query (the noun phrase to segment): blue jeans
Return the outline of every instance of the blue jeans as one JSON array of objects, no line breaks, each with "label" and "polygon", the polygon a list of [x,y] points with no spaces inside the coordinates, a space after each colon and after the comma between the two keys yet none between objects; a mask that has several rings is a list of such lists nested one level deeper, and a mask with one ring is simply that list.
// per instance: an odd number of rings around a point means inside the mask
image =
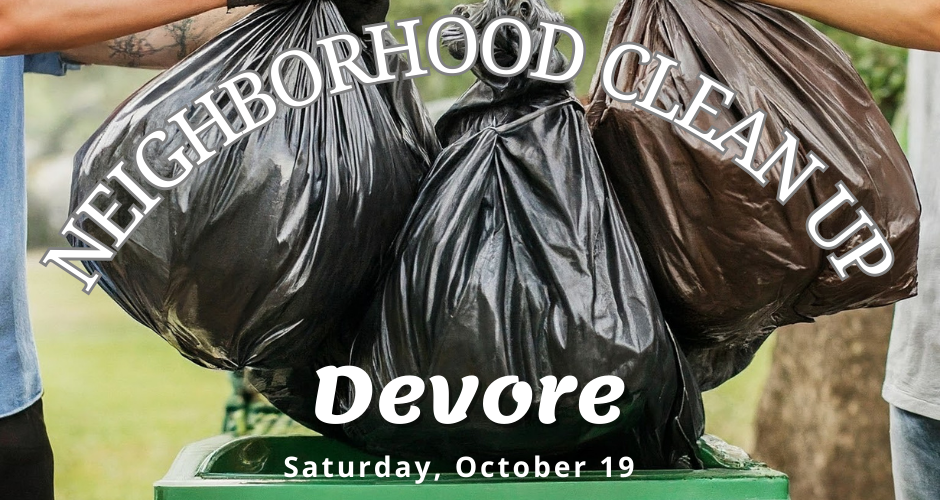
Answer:
[{"label": "blue jeans", "polygon": [[891,406],[890,429],[892,464],[895,487],[896,500],[940,500],[940,421],[935,420]]}]

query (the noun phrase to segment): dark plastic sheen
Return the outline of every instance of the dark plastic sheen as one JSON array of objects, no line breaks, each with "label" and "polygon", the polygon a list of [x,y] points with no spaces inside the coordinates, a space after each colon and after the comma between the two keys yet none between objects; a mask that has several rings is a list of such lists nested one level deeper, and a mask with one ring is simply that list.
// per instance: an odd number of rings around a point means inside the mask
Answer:
[{"label": "dark plastic sheen", "polygon": [[[704,419],[700,394],[683,357],[662,318],[657,300],[622,212],[604,174],[581,107],[564,84],[549,84],[525,77],[497,78],[476,67],[478,82],[438,121],[437,132],[446,148],[437,159],[397,243],[397,257],[369,315],[363,321],[350,362],[362,368],[372,378],[373,396],[367,413],[345,425],[327,426],[316,419],[314,401],[319,381],[314,367],[279,370],[249,370],[250,381],[279,409],[307,426],[372,453],[453,461],[462,456],[519,458],[540,456],[582,459],[594,464],[609,454],[630,454],[641,468],[700,468],[694,443],[702,435]],[[483,392],[502,376],[516,376],[534,389],[534,404],[518,423],[495,424],[482,410]],[[390,424],[378,413],[379,394],[391,380],[407,374],[425,380],[425,395],[415,403],[422,416],[406,426]],[[614,402],[621,416],[611,424],[597,425],[587,422],[579,411],[578,396],[587,383],[606,374],[623,380],[625,394]],[[480,384],[465,421],[442,425],[433,416],[431,376],[443,376],[448,381],[450,406],[457,400],[464,376],[477,376]],[[552,375],[559,380],[570,374],[578,380],[577,392],[559,398],[553,424],[540,423],[538,410],[542,395],[541,378]],[[507,2],[491,1],[471,6],[471,21],[482,27],[486,17],[505,15]],[[356,392],[344,383],[335,407],[337,414],[347,411]],[[542,1],[533,1],[530,27],[542,15],[553,15]],[[505,390],[499,402],[503,415],[513,414],[517,404]],[[551,58],[556,71],[564,62],[557,49]]]},{"label": "dark plastic sheen", "polygon": [[[102,273],[101,285],[129,314],[165,338],[186,357],[205,366],[220,368],[306,366],[313,357],[329,360],[348,358],[349,331],[341,326],[347,317],[359,319],[370,302],[395,238],[414,202],[420,182],[440,149],[431,123],[411,81],[370,87],[354,82],[352,91],[332,96],[326,61],[314,42],[328,35],[348,31],[334,5],[326,0],[264,7],[240,21],[170,70],[155,78],[120,107],[76,156],[71,209],[76,208],[119,160],[128,163],[124,171],[153,194],[158,194],[133,167],[139,142],[154,130],[166,129],[169,140],[146,150],[146,159],[159,176],[170,179],[180,174],[165,157],[187,142],[184,135],[166,119],[183,108],[191,124],[207,121],[207,110],[193,101],[222,82],[249,69],[261,75],[267,92],[273,92],[268,78],[273,59],[289,47],[312,52],[326,79],[323,95],[310,106],[294,109],[280,102],[275,119],[226,147],[217,126],[200,135],[210,150],[218,147],[218,155],[196,168],[182,185],[159,193],[165,199],[143,221],[111,262],[86,262],[87,269]],[[310,74],[295,58],[286,63],[284,84],[296,97],[309,96]],[[227,94],[216,92],[215,102],[237,131],[245,127]],[[124,208],[114,220],[126,226],[134,198],[115,182],[107,182]],[[81,228],[107,244],[113,240],[91,221],[80,219]],[[252,105],[256,118],[263,114],[257,102]]]},{"label": "dark plastic sheen", "polygon": [[[812,150],[830,167],[816,174],[783,206],[776,199],[780,168],[775,166],[765,187],[731,161],[744,150],[731,140],[724,155],[699,138],[631,104],[612,101],[596,80],[587,114],[601,158],[632,227],[666,317],[704,390],[717,386],[747,366],[759,346],[775,328],[850,309],[888,305],[916,294],[916,262],[920,206],[908,163],[889,126],[845,54],[827,38],[793,14],[756,3],[719,0],[626,0],[619,6],[609,25],[604,53],[623,42],[636,42],[678,60],[682,66],[668,77],[656,106],[669,110],[677,102],[686,110],[701,84],[697,76],[702,72],[738,92],[730,109],[723,108],[714,92],[706,103],[721,112],[716,118],[703,112],[694,123],[699,130],[718,129],[719,135],[759,108],[767,113],[766,126],[756,158],[761,164],[782,141],[785,128],[801,139],[797,172],[807,163],[806,154]],[[823,237],[832,238],[857,219],[856,208],[864,207],[888,239],[896,258],[893,268],[881,277],[869,277],[853,266],[847,281],[840,280],[825,257],[832,252],[816,247],[806,232],[807,216],[835,193],[841,180],[860,202],[853,207],[844,206],[820,226]],[[633,55],[622,61],[613,78],[620,91],[642,90],[647,86],[657,65],[641,66]],[[872,235],[864,229],[834,251],[840,256]],[[879,251],[868,258],[872,263],[882,258]]]},{"label": "dark plastic sheen", "polygon": [[[588,458],[628,452],[642,467],[678,467],[685,456],[687,466],[702,425],[701,400],[693,381],[682,379],[685,362],[666,327],[638,252],[594,150],[581,105],[563,89],[534,95],[522,94],[494,102],[489,88],[478,82],[437,125],[444,144],[461,132],[439,157],[402,234],[399,263],[391,270],[381,301],[376,338],[369,344],[364,333],[356,343],[366,346],[357,363],[372,374],[375,392],[400,375],[445,376],[451,389],[450,402],[456,401],[463,376],[477,375],[482,389],[466,421],[456,425],[439,425],[432,417],[431,396],[418,403],[424,419],[408,426],[408,433],[382,420],[376,409],[345,427],[351,439],[373,453],[405,452],[423,457],[454,459],[464,455],[508,457],[573,455]],[[549,426],[538,421],[537,405],[516,425],[497,425],[488,419],[481,408],[482,390],[499,377],[513,374],[533,386],[536,403],[541,399],[541,377],[573,375],[578,381],[578,392],[561,398],[556,407],[557,421]],[[622,416],[611,425],[591,425],[579,412],[577,395],[590,380],[607,374],[621,378],[626,394],[615,403]],[[505,393],[500,407],[509,415],[517,404]]]}]

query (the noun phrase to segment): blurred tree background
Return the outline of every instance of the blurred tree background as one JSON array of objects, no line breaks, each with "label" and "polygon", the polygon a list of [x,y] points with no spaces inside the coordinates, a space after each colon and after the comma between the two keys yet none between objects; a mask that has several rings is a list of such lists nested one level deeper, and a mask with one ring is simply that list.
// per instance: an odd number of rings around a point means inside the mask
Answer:
[{"label": "blurred tree background", "polygon": [[[57,489],[60,500],[83,499],[95,500],[152,498],[151,486],[168,468],[177,451],[185,444],[219,432],[224,403],[231,390],[224,374],[200,369],[186,361],[154,334],[132,321],[99,290],[86,297],[78,282],[54,267],[44,268],[37,263],[44,248],[66,244],[58,231],[67,218],[72,157],[112,110],[158,72],[117,68],[87,67],[60,79],[27,74],[27,151],[29,175],[29,242],[34,251],[30,257],[29,279],[32,313],[46,389],[47,419],[57,458]],[[775,340],[772,336],[749,369],[720,388],[705,395],[709,431],[751,451],[754,447],[758,402],[770,369]],[[903,125],[903,101],[906,52],[821,26],[824,31],[846,49],[888,118]],[[576,81],[579,95],[586,94],[596,67],[608,19],[617,0],[549,0],[582,35],[587,43],[587,60]],[[416,82],[431,112],[441,112],[474,81],[471,74],[448,77],[435,73]],[[393,0],[389,20],[421,17],[426,25],[449,12],[455,3],[433,1]],[[570,54],[570,44],[562,44],[562,50]]]}]

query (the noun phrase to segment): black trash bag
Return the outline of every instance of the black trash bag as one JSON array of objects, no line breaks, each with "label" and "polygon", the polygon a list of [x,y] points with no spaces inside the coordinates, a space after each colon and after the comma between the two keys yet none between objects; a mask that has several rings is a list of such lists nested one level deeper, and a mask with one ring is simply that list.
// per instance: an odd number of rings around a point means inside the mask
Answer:
[{"label": "black trash bag", "polygon": [[351,32],[361,35],[364,34],[362,27],[384,22],[389,8],[389,0],[335,0],[337,7],[347,26]]},{"label": "black trash bag", "polygon": [[[73,211],[119,160],[133,165],[139,142],[154,130],[166,129],[169,139],[161,146],[146,150],[151,168],[167,179],[179,174],[164,157],[187,142],[166,119],[181,109],[189,109],[188,122],[199,125],[209,117],[205,108],[192,101],[222,82],[249,69],[259,74],[268,93],[271,61],[285,49],[298,48],[312,53],[325,77],[321,98],[304,108],[291,108],[280,102],[274,120],[223,148],[223,135],[216,126],[200,136],[208,148],[218,148],[219,155],[194,169],[182,185],[158,193],[166,198],[143,220],[111,262],[84,262],[88,271],[101,273],[101,287],[133,317],[162,336],[188,358],[204,366],[226,369],[304,365],[312,355],[334,360],[333,352],[348,359],[348,340],[338,326],[345,315],[360,316],[369,303],[396,236],[416,197],[419,184],[440,148],[430,121],[411,81],[372,86],[352,82],[353,90],[337,95],[328,95],[332,84],[326,62],[315,41],[347,30],[333,3],[327,0],[263,7],[230,28],[144,87],[119,108],[77,155],[72,190]],[[296,97],[309,95],[309,72],[296,59],[287,62],[283,84]],[[237,131],[244,126],[227,94],[216,93],[215,103]],[[112,239],[85,217],[78,222],[83,230],[107,244]],[[122,206],[135,205],[134,197],[114,182],[108,182]],[[149,186],[134,167],[124,169],[142,186]]]},{"label": "black trash bag", "polygon": [[[687,110],[700,86],[700,72],[736,91],[734,102],[725,110],[714,91],[705,104],[721,111],[716,117],[701,113],[694,126],[724,132],[757,110],[766,112],[766,123],[755,160],[762,163],[783,141],[787,129],[801,141],[796,165],[805,166],[810,150],[829,166],[825,172],[816,172],[784,206],[775,200],[781,167],[772,168],[766,188],[731,161],[745,151],[729,140],[723,155],[705,141],[632,104],[611,100],[596,78],[587,115],[600,156],[632,227],[665,314],[703,389],[716,387],[745,368],[768,335],[778,327],[854,308],[884,306],[916,293],[919,203],[908,163],[891,129],[843,50],[792,13],[756,3],[722,0],[626,0],[617,7],[608,29],[604,55],[621,43],[634,42],[679,61],[681,65],[666,78],[656,106],[667,110],[677,103]],[[832,252],[818,248],[806,233],[806,221],[810,213],[835,194],[840,180],[858,200],[854,207],[843,206],[819,226],[823,237],[832,238],[857,220],[856,209],[864,206],[893,249],[895,263],[890,271],[878,277],[866,276],[853,266],[845,282],[839,278],[825,257]],[[645,92],[657,65],[642,66],[628,56],[613,74],[619,90]],[[864,229],[833,251],[840,256],[873,236]],[[884,255],[878,251],[867,259],[875,263]]]},{"label": "black trash bag", "polygon": [[[698,467],[693,445],[702,432],[703,418],[699,393],[666,326],[634,243],[596,155],[582,108],[565,85],[529,80],[526,75],[496,80],[478,67],[474,69],[480,80],[440,119],[437,132],[447,146],[435,163],[398,242],[398,256],[375,306],[361,327],[352,361],[372,377],[374,397],[366,415],[342,426],[325,426],[315,418],[313,397],[318,384],[315,368],[253,373],[253,383],[281,410],[310,427],[374,453],[446,461],[466,456],[532,459],[533,455],[591,460],[593,465],[609,454],[629,455],[642,467]],[[511,425],[494,424],[482,412],[482,393],[494,380],[513,375],[532,386],[535,402],[521,421]],[[403,426],[389,423],[378,414],[378,395],[392,378],[414,375],[425,381],[425,395],[415,404],[422,414],[417,421]],[[621,418],[608,425],[592,425],[579,414],[577,396],[586,383],[605,374],[618,377],[625,383],[625,394],[614,403]],[[451,425],[440,425],[433,416],[430,376],[446,377],[453,406],[465,376],[477,376],[480,385],[465,421]],[[555,424],[541,424],[538,415],[542,376],[576,376],[579,390],[558,400]],[[470,6],[470,20],[480,27],[495,16],[518,13],[502,0]],[[546,15],[556,16],[540,0],[530,2],[538,14],[527,19],[532,27]],[[345,386],[336,405],[336,414],[347,411],[355,394]],[[503,392],[504,415],[514,412],[515,402]],[[563,55],[554,50],[555,71],[565,64]],[[449,48],[461,57],[459,42]]]}]

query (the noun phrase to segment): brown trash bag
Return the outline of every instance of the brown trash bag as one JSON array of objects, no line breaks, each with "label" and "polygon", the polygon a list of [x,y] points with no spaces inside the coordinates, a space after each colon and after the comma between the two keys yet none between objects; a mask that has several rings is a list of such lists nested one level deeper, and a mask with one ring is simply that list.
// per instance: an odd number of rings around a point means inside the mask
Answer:
[{"label": "brown trash bag", "polygon": [[[603,55],[621,43],[635,42],[681,62],[668,76],[655,105],[669,110],[676,102],[685,111],[700,87],[699,72],[712,77],[737,92],[730,109],[723,108],[715,91],[706,102],[721,113],[716,117],[701,112],[694,123],[700,129],[716,128],[719,135],[759,108],[768,114],[756,159],[761,164],[783,141],[786,128],[801,140],[796,169],[807,165],[806,154],[812,150],[830,168],[815,172],[784,206],[775,199],[781,168],[775,165],[765,188],[731,160],[744,152],[736,142],[728,141],[723,155],[703,140],[642,109],[609,98],[596,76],[592,90],[588,117],[601,158],[634,232],[668,321],[683,348],[703,389],[716,387],[746,367],[762,342],[775,328],[850,309],[888,305],[916,294],[916,264],[920,207],[909,165],[889,126],[845,54],[833,42],[793,14],[764,5],[717,0],[623,0],[608,28]],[[831,238],[857,220],[856,208],[866,208],[893,248],[895,262],[889,273],[871,278],[853,266],[843,282],[825,257],[831,253],[816,247],[805,230],[809,214],[836,193],[840,179],[859,201],[854,207],[842,206],[819,226],[822,237]],[[613,77],[619,90],[644,92],[657,67],[655,62],[643,67],[634,55],[622,59]],[[839,256],[872,236],[866,228],[833,252]],[[866,259],[876,263],[883,252],[878,251]]]}]

